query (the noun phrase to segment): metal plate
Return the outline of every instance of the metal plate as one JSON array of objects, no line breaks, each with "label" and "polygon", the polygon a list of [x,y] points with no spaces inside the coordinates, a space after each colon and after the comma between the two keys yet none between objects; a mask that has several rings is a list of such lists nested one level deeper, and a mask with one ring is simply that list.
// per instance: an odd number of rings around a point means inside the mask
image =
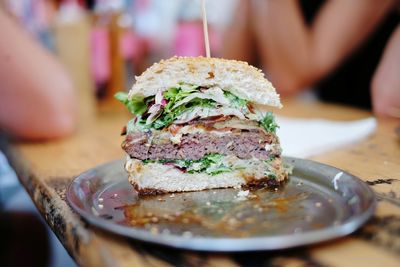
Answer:
[{"label": "metal plate", "polygon": [[286,162],[294,166],[293,173],[285,186],[277,190],[260,189],[248,192],[237,189],[220,189],[195,192],[170,194],[148,197],[139,197],[127,180],[127,175],[123,167],[124,160],[115,161],[92,169],[78,176],[69,187],[67,197],[72,208],[91,224],[120,235],[148,242],[192,250],[213,251],[232,251],[271,250],[287,248],[320,242],[344,236],[354,231],[370,218],[374,211],[376,203],[372,190],[363,182],[357,178],[336,168],[308,160],[291,158],[285,158]]}]

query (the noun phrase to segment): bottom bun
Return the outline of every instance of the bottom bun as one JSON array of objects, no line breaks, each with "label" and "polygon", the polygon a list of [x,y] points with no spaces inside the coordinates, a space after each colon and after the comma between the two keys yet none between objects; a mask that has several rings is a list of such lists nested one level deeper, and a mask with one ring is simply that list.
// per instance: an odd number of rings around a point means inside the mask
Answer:
[{"label": "bottom bun", "polygon": [[129,174],[129,181],[141,195],[147,195],[160,194],[170,192],[177,192],[198,191],[207,189],[239,187],[276,187],[282,184],[288,177],[287,173],[282,173],[277,176],[281,179],[274,179],[266,177],[255,179],[254,176],[247,176],[240,170],[214,175],[209,175],[205,173],[194,173],[192,174],[183,172],[176,168],[170,165],[165,165],[157,163],[153,163],[143,164],[140,160],[128,159],[125,167]]}]

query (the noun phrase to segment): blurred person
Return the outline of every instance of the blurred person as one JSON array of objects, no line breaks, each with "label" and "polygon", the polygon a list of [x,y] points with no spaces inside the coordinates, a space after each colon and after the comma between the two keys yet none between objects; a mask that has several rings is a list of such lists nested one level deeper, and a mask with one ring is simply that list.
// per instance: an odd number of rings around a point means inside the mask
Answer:
[{"label": "blurred person", "polygon": [[332,0],[328,1],[316,0],[241,0],[238,5],[236,15],[225,35],[223,57],[239,59],[262,65],[282,96],[294,95],[313,86],[318,97],[322,100],[352,105],[368,109],[373,108],[377,114],[400,116],[400,85],[398,72],[400,74],[399,14],[395,7],[400,4],[394,0],[356,0],[350,1]]},{"label": "blurred person", "polygon": [[[64,137],[72,133],[75,126],[75,90],[70,79],[61,64],[23,29],[12,19],[0,5],[0,31],[1,35],[0,50],[0,130],[13,138],[30,141],[45,140]],[[49,233],[44,222],[39,217],[35,208],[24,190],[17,182],[15,175],[0,150],[0,257],[2,266],[48,266],[50,258],[49,251],[50,244],[48,238]],[[11,207],[12,201],[19,202],[16,206],[18,211]]]},{"label": "blurred person", "polygon": [[0,8],[0,31],[1,35],[0,50],[0,79],[2,83],[0,87],[0,128],[16,137],[31,140],[36,140],[63,137],[73,132],[75,121],[75,94],[72,82],[60,63],[48,52],[41,47],[39,43],[35,42],[31,36],[21,28]]},{"label": "blurred person", "polygon": [[383,56],[373,77],[372,84],[372,98],[374,111],[378,114],[386,115],[400,118],[400,25],[398,25],[395,31],[392,35],[384,51]]}]

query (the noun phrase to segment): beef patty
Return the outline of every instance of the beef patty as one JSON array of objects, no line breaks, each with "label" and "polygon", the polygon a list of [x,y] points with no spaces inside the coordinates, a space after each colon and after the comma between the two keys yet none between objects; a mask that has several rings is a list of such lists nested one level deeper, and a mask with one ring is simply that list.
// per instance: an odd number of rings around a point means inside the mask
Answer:
[{"label": "beef patty", "polygon": [[175,144],[168,139],[170,138],[164,138],[162,141],[158,138],[151,134],[141,133],[132,133],[127,135],[122,147],[131,157],[142,160],[149,159],[153,160],[164,159],[176,159],[197,160],[202,158],[206,155],[212,153],[217,153],[236,156],[242,159],[249,159],[254,157],[260,159],[266,160],[273,156],[279,156],[281,152],[276,135],[272,133],[267,134],[260,130],[246,130],[237,132],[228,132],[223,134],[205,133],[198,133],[182,135],[180,144]]}]

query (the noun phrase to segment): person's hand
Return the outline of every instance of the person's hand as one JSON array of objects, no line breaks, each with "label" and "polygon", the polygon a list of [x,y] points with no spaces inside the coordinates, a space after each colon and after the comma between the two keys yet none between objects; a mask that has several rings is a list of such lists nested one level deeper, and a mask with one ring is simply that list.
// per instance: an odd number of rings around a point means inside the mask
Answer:
[{"label": "person's hand", "polygon": [[372,86],[372,101],[374,113],[378,115],[388,116],[400,118],[400,24],[392,35],[390,40],[386,46],[384,54],[373,79]]}]

